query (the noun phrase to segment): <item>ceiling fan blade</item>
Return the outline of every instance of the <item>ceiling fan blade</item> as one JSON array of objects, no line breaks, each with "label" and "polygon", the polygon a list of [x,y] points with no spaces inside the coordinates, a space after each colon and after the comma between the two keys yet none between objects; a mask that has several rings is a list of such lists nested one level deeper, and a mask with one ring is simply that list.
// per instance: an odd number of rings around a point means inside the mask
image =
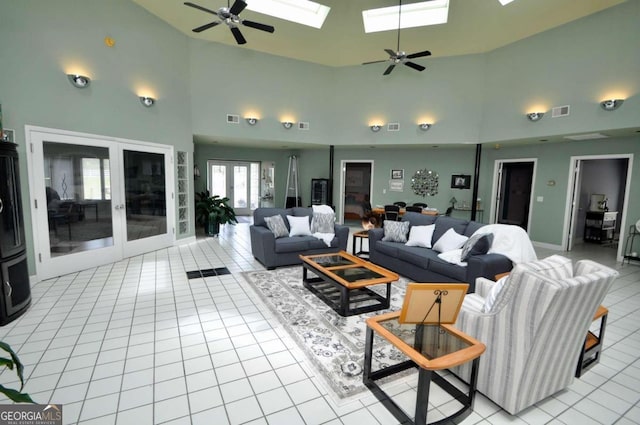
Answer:
[{"label": "ceiling fan blade", "polygon": [[397,56],[397,52],[392,51],[394,50],[388,49],[384,49],[384,51],[388,53],[391,57],[395,57]]},{"label": "ceiling fan blade", "polygon": [[203,7],[193,3],[189,2],[186,2],[183,4],[200,10],[206,12],[213,14],[217,16],[218,16],[217,12]]},{"label": "ceiling fan blade", "polygon": [[429,51],[425,51],[421,52],[415,53],[405,56],[409,59],[412,59],[431,55],[431,52]]},{"label": "ceiling fan blade", "polygon": [[388,68],[387,68],[383,74],[383,75],[387,75],[391,73],[393,70],[395,66],[395,64],[390,65]]},{"label": "ceiling fan blade", "polygon": [[275,29],[274,28],[273,26],[268,25],[251,21],[246,20],[242,20],[242,24],[249,27],[264,31],[271,33],[273,33]]},{"label": "ceiling fan blade", "polygon": [[238,16],[237,15],[240,13],[247,7],[247,4],[242,0],[236,0],[235,2],[229,10],[230,14]]},{"label": "ceiling fan blade", "polygon": [[404,66],[405,65],[414,69],[418,71],[422,71],[426,69],[424,66],[416,64],[412,62],[404,62]]},{"label": "ceiling fan blade", "polygon": [[382,60],[367,62],[361,64],[363,65],[372,64],[386,62],[389,60],[387,59],[383,60]]},{"label": "ceiling fan blade", "polygon": [[243,36],[241,32],[238,28],[234,26],[235,27],[230,27],[232,33],[238,45],[246,44],[246,40]]},{"label": "ceiling fan blade", "polygon": [[216,21],[193,29],[192,31],[198,33],[210,28],[211,28],[221,23],[219,22],[221,21]]}]

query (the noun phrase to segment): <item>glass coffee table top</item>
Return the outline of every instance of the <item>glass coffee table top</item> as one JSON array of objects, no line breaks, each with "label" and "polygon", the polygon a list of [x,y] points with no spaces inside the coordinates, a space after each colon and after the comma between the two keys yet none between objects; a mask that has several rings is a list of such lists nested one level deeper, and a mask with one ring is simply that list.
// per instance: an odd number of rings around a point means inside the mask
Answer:
[{"label": "glass coffee table top", "polygon": [[326,268],[331,267],[350,265],[354,264],[352,260],[338,254],[333,255],[329,255],[319,256],[313,257],[313,262],[321,266]]},{"label": "glass coffee table top", "polygon": [[353,268],[348,268],[333,270],[334,274],[348,282],[354,282],[364,280],[369,280],[382,278],[386,277],[381,274],[373,270],[363,267],[351,267]]}]

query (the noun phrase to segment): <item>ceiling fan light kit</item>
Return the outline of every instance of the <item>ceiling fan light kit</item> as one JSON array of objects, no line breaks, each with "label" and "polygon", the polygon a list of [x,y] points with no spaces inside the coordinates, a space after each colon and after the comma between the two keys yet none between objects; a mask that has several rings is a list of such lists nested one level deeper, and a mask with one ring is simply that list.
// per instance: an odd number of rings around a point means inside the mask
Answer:
[{"label": "ceiling fan light kit", "polygon": [[425,67],[409,60],[422,57],[430,56],[431,52],[427,50],[407,55],[405,52],[400,50],[400,35],[402,11],[402,0],[400,0],[398,10],[397,48],[396,51],[389,49],[383,49],[389,55],[389,59],[363,63],[363,65],[390,61],[391,63],[384,72],[383,75],[389,75],[394,69],[397,64],[402,64],[420,72],[425,70]]},{"label": "ceiling fan light kit", "polygon": [[198,33],[224,23],[229,27],[238,45],[246,44],[246,40],[237,25],[243,25],[252,28],[271,33],[275,30],[273,26],[243,19],[238,16],[248,5],[242,0],[236,0],[232,6],[227,5],[227,7],[222,7],[215,11],[190,2],[185,2],[184,5],[212,14],[216,16],[219,20],[195,28],[191,31]]}]

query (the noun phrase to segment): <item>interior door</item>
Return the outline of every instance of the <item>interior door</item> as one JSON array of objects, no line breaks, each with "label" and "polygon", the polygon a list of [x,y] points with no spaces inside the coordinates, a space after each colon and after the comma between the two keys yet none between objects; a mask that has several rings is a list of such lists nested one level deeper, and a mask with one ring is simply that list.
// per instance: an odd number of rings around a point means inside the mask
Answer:
[{"label": "interior door", "polygon": [[497,222],[505,224],[518,225],[527,231],[530,212],[534,165],[532,162],[512,162],[510,163],[504,163],[502,167],[498,211]]},{"label": "interior door", "polygon": [[172,148],[138,145],[63,132],[28,131],[32,152],[29,159],[33,219],[37,271],[39,278],[44,279],[120,260],[125,257],[159,249],[170,245],[173,240],[173,212],[171,191],[166,189],[173,187],[171,160]]},{"label": "interior door", "polygon": [[173,222],[173,208],[167,208],[167,205],[172,205],[170,188],[174,186],[167,171],[171,169],[171,150],[163,147],[138,146],[132,147],[128,146],[120,148],[120,156],[123,166],[123,174],[121,191],[124,195],[125,203],[116,205],[115,210],[124,218],[121,222],[124,245],[124,256],[130,256],[151,251],[171,244],[173,236],[172,227],[168,225]]}]

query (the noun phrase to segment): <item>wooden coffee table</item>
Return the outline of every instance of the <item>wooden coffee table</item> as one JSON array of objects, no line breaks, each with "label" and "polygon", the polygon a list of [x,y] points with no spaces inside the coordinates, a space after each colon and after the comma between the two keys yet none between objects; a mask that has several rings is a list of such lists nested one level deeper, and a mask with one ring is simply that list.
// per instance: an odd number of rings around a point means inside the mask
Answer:
[{"label": "wooden coffee table", "polygon": [[[459,402],[460,408],[449,416],[431,424],[458,423],[470,414],[473,408],[476,389],[479,358],[486,348],[484,344],[450,325],[404,324],[399,322],[400,311],[367,318],[363,381],[376,397],[394,416],[402,424],[426,425],[430,387],[431,382],[436,384]],[[406,412],[378,385],[376,381],[411,368],[418,368],[418,374],[414,419]],[[372,360],[374,345],[374,333],[400,350],[409,360],[372,371]],[[472,362],[468,391],[464,392],[455,385],[439,375],[437,371],[451,368],[468,362]]]},{"label": "wooden coffee table", "polygon": [[[337,253],[301,256],[303,263],[303,285],[343,317],[389,308],[390,299],[391,283],[399,279],[398,275],[381,267],[343,251]],[[386,297],[368,288],[375,285],[386,285]],[[318,277],[308,278],[309,270]]]}]

